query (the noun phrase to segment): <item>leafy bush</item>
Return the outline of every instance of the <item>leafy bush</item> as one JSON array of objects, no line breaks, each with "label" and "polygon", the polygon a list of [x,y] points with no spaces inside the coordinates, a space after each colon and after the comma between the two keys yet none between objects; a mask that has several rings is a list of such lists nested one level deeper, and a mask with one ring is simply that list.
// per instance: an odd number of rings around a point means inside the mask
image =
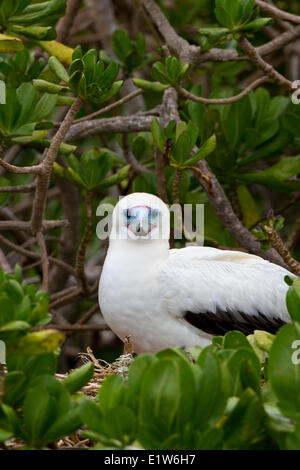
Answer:
[{"label": "leafy bush", "polygon": [[[93,367],[90,363],[59,379],[56,375],[58,356],[64,356],[64,371],[75,368],[75,357],[92,341],[96,356],[112,360],[121,352],[115,337],[109,344],[100,331],[105,326],[92,321],[97,313],[96,294],[107,243],[96,238],[96,203],[102,202],[116,203],[118,198],[136,191],[154,193],[169,203],[204,204],[204,244],[220,248],[239,249],[262,256],[275,263],[286,264],[293,274],[300,276],[299,196],[300,182],[300,112],[294,80],[300,78],[296,50],[299,39],[299,1],[280,1],[281,11],[268,4],[251,0],[187,0],[120,2],[107,2],[101,14],[90,6],[99,2],[67,2],[63,0],[0,0],[0,338],[7,346],[7,374],[0,364],[0,440],[4,448],[9,438],[17,438],[25,448],[50,448],[75,431],[90,438],[89,446],[116,448],[139,447],[165,449],[300,449],[298,348],[300,300],[299,278],[288,278],[287,306],[293,322],[281,328],[276,337],[259,331],[247,337],[235,331],[214,339],[213,344],[202,351],[195,347],[188,353],[176,348],[134,358],[127,380],[114,374],[105,381],[95,401],[79,391],[92,378]],[[59,347],[66,338],[73,357],[65,355]],[[57,324],[62,318],[68,334],[63,335]],[[173,242],[178,249],[186,245],[187,238]]]},{"label": "leafy bush", "polygon": [[[196,347],[192,348],[189,354],[179,349],[167,349],[155,354],[142,354],[135,359],[130,367],[128,382],[118,376],[110,376],[104,382],[99,392],[96,402],[86,400],[81,403],[81,418],[90,430],[84,434],[99,442],[95,448],[126,448],[134,446],[150,449],[199,449],[299,449],[299,414],[300,406],[299,357],[295,353],[295,340],[299,345],[300,323],[294,322],[281,328],[276,337],[258,330],[249,338],[237,331],[228,332],[224,337],[215,337],[212,345],[203,349]],[[263,364],[260,359],[265,356]]]}]

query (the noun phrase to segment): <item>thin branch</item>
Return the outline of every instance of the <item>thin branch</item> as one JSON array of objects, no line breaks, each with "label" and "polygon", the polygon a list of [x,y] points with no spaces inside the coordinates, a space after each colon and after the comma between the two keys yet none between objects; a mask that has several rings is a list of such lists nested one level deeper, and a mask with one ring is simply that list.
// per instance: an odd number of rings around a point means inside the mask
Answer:
[{"label": "thin branch", "polygon": [[[7,163],[11,163],[16,157],[20,151],[21,150],[21,146],[19,145],[12,145],[6,153],[4,159]],[[0,177],[5,171],[5,170],[2,166],[0,169]]]},{"label": "thin branch", "polygon": [[291,82],[278,72],[274,68],[273,66],[268,63],[262,58],[257,50],[244,36],[239,39],[239,44],[243,51],[247,54],[251,61],[267,75],[274,82],[285,88],[289,91],[293,91],[294,89]]},{"label": "thin branch", "polygon": [[5,271],[9,273],[11,272],[11,268],[7,259],[4,253],[0,247],[0,267]]},{"label": "thin branch", "polygon": [[281,238],[274,228],[274,227],[270,225],[266,225],[264,228],[268,236],[271,246],[274,248],[291,270],[292,272],[298,276],[300,275],[300,265],[290,254],[287,248],[284,244]]},{"label": "thin branch", "polygon": [[85,292],[89,292],[88,285],[85,273],[84,265],[85,261],[87,246],[91,235],[92,227],[92,196],[93,196],[91,191],[87,191],[85,198],[85,208],[86,214],[85,229],[83,237],[81,241],[77,255],[76,262],[76,268],[77,276],[80,281]]},{"label": "thin branch", "polygon": [[7,170],[13,173],[18,174],[39,174],[41,171],[40,165],[36,165],[25,167],[19,167],[11,164],[0,158],[0,165]]},{"label": "thin branch", "polygon": [[145,167],[141,164],[139,162],[134,156],[131,152],[129,144],[128,134],[123,134],[122,137],[122,144],[124,157],[129,164],[136,175],[144,174],[149,172],[148,168]]},{"label": "thin branch", "polygon": [[[37,259],[41,262],[41,255],[32,251],[26,249],[20,246],[16,245],[1,235],[0,236],[0,242],[2,243],[12,250],[20,254],[29,258]],[[76,273],[73,267],[62,261],[51,256],[49,256],[49,262],[60,266],[72,275],[76,277]]]},{"label": "thin branch", "polygon": [[36,234],[38,244],[39,244],[41,256],[42,264],[42,270],[43,274],[42,287],[44,290],[48,291],[49,279],[49,270],[48,272],[49,265],[47,251],[45,240],[43,235],[41,231]]},{"label": "thin branch", "polygon": [[165,167],[164,162],[164,156],[159,150],[156,146],[155,148],[155,168],[157,180],[157,188],[158,196],[166,203],[168,203],[168,199],[166,187]]},{"label": "thin branch", "polygon": [[215,104],[213,105],[222,104],[231,104],[236,102],[240,100],[247,95],[253,90],[264,83],[270,80],[268,77],[264,76],[253,82],[245,89],[237,95],[233,96],[229,98],[215,99],[208,99],[203,97],[199,97],[194,95],[180,86],[176,88],[179,94],[185,98],[199,103],[208,104]]},{"label": "thin branch", "polygon": [[88,322],[96,312],[100,311],[99,305],[98,302],[90,308],[76,323],[78,325],[82,325]]},{"label": "thin branch", "polygon": [[300,16],[295,15],[282,10],[274,6],[269,4],[264,1],[258,0],[255,1],[256,5],[276,19],[279,18],[283,20],[290,21],[290,22],[300,24]]},{"label": "thin branch", "polygon": [[[74,123],[67,134],[66,141],[71,141],[76,140],[101,133],[121,133],[140,132],[149,130],[154,117],[156,117],[157,113],[151,115],[149,111],[147,114],[138,113],[134,115],[124,116],[120,116],[109,118],[105,118],[85,121],[80,123]],[[163,121],[160,122],[163,126]]]},{"label": "thin branch", "polygon": [[82,99],[78,96],[68,111],[60,127],[53,138],[50,146],[44,159],[40,164],[37,185],[33,207],[31,222],[31,228],[33,235],[40,231],[45,210],[47,195],[47,191],[49,186],[53,164],[59,152],[59,148],[65,137],[82,104]]},{"label": "thin branch", "polygon": [[[78,124],[80,122],[84,122],[84,121],[93,119],[108,112],[109,112],[114,109],[131,100],[137,96],[141,95],[144,92],[141,88],[130,93],[119,100],[97,111],[87,115],[74,121],[74,124]],[[59,122],[58,125],[60,124]]]},{"label": "thin branch", "polygon": [[34,328],[41,330],[41,329],[52,328],[61,331],[70,331],[74,332],[87,331],[103,331],[111,329],[106,325],[90,325],[92,324],[86,325],[73,324],[68,325],[48,324],[48,325],[41,327]]},{"label": "thin branch", "polygon": [[78,11],[81,5],[81,0],[68,0],[67,5],[66,13],[64,17],[59,20],[56,30],[57,31],[57,35],[56,40],[60,42],[65,43],[69,35]]},{"label": "thin branch", "polygon": [[[29,221],[11,220],[0,221],[0,231],[11,230],[30,230],[31,228],[31,224]],[[68,222],[65,220],[44,220],[42,223],[41,228],[43,232],[66,226]]]},{"label": "thin branch", "polygon": [[12,193],[20,193],[18,192],[25,193],[34,191],[36,186],[36,182],[35,181],[33,182],[28,184],[15,186],[8,186],[0,187],[0,193],[7,193],[5,192]]}]

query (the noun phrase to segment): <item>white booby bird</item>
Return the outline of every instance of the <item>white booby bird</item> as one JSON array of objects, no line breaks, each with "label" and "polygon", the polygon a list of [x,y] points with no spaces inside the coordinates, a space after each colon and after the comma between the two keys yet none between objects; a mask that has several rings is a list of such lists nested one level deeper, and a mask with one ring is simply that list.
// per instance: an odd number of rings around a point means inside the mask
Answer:
[{"label": "white booby bird", "polygon": [[257,256],[241,252],[194,246],[178,249],[169,249],[170,214],[167,206],[155,195],[144,193],[134,193],[121,199],[114,209],[109,245],[99,285],[99,299],[100,307],[106,322],[121,339],[129,336],[135,352],[154,352],[167,347],[178,346],[189,347],[195,345],[205,346],[210,344],[212,335],[222,335],[231,330],[239,330],[247,334],[259,329],[275,332],[279,327],[290,320],[286,306],[285,298],[288,287],[283,279],[290,272]]}]

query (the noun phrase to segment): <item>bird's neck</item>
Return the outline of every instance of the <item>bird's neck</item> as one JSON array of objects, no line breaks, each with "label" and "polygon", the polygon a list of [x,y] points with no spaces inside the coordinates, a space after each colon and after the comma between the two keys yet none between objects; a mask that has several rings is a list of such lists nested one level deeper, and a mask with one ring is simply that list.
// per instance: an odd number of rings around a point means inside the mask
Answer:
[{"label": "bird's neck", "polygon": [[124,240],[110,240],[107,256],[109,258],[117,258],[120,263],[125,262],[132,265],[135,261],[142,265],[156,264],[156,263],[164,261],[168,257],[169,247],[169,242],[166,240],[156,240],[141,242],[135,242]]}]

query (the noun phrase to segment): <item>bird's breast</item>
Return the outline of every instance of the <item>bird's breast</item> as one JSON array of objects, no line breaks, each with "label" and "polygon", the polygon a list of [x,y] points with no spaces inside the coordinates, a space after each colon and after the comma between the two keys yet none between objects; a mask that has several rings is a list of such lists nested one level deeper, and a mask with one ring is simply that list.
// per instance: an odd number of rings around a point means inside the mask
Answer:
[{"label": "bird's breast", "polygon": [[107,259],[104,265],[99,285],[99,302],[101,310],[105,320],[112,330],[122,339],[129,335],[132,337],[133,344],[145,337],[145,331],[150,328],[155,328],[156,319],[158,323],[162,310],[162,303],[159,291],[155,266],[146,266],[142,264],[115,263],[111,260]]}]

